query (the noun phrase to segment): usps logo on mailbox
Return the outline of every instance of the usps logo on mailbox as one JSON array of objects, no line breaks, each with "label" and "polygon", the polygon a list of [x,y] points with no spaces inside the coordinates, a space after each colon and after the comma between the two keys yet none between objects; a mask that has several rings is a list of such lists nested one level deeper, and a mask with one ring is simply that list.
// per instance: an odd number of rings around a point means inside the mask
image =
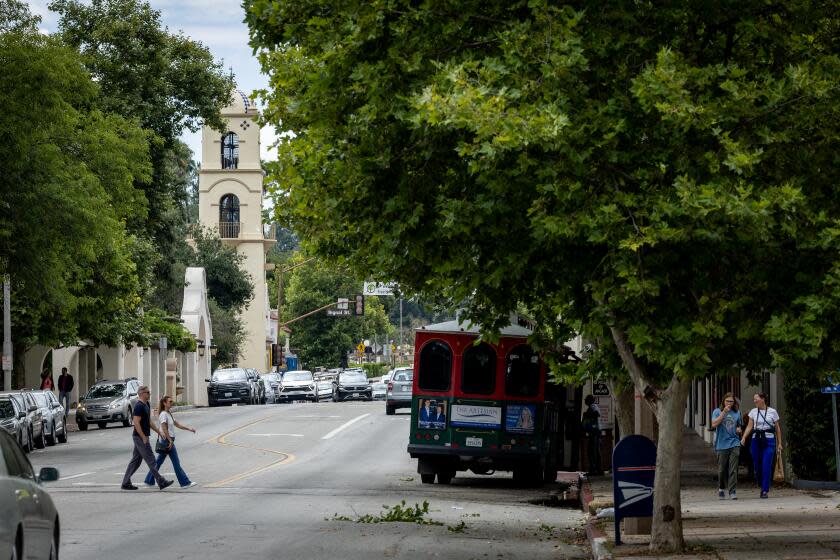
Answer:
[{"label": "usps logo on mailbox", "polygon": [[649,438],[639,435],[631,435],[622,439],[615,447],[613,453],[613,468],[615,519],[615,541],[617,545],[621,544],[620,535],[620,523],[622,519],[633,517],[651,517],[653,512],[653,497],[656,463],[656,446]]}]

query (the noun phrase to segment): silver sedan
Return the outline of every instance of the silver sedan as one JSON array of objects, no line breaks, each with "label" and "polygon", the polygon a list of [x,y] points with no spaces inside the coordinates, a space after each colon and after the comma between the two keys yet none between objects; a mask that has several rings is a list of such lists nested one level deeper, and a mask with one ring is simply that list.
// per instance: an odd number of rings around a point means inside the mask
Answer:
[{"label": "silver sedan", "polygon": [[60,540],[59,517],[51,497],[43,488],[42,483],[59,479],[56,468],[44,467],[37,476],[17,441],[4,430],[0,430],[0,503],[0,511],[4,512],[0,517],[0,558],[17,560],[27,558],[40,558],[58,559]]}]

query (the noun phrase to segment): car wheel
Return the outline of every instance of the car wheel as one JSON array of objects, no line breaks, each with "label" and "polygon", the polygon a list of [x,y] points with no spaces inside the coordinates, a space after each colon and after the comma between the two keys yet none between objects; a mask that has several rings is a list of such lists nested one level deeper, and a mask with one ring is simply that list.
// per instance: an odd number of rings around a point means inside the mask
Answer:
[{"label": "car wheel", "polygon": [[437,472],[437,478],[438,484],[448,485],[454,477],[456,473],[449,471],[447,472]]},{"label": "car wheel", "polygon": [[46,445],[46,439],[44,429],[42,425],[42,430],[39,438],[35,440],[35,447],[39,449],[43,449]]},{"label": "car wheel", "polygon": [[97,422],[97,424],[100,430],[102,430],[106,429],[107,425],[107,423],[105,422]]},{"label": "car wheel", "polygon": [[23,560],[23,538],[22,531],[19,527],[12,549],[11,554],[11,560]]},{"label": "car wheel", "polygon": [[77,425],[80,431],[87,431],[88,427],[88,423],[83,420],[79,420],[81,421],[77,421]]},{"label": "car wheel", "polygon": [[387,405],[386,406],[386,415],[394,415],[395,413],[395,407]]},{"label": "car wheel", "polygon": [[48,556],[49,560],[58,560],[59,556],[58,533],[59,529],[58,523],[58,519],[56,519],[55,526],[55,531],[52,539],[51,540],[50,551]]},{"label": "car wheel", "polygon": [[124,427],[130,427],[132,423],[131,418],[130,409],[126,409],[125,415],[125,419],[121,422]]},{"label": "car wheel", "polygon": [[59,443],[66,443],[67,441],[67,432],[66,421],[65,423],[62,432],[57,437]]},{"label": "car wheel", "polygon": [[421,482],[425,484],[433,484],[435,480],[435,475],[436,474],[433,473],[429,474],[422,474],[420,475],[421,479]]},{"label": "car wheel", "polygon": [[55,425],[53,422],[51,431],[49,435],[47,436],[46,441],[47,445],[52,446],[56,445],[56,430]]}]

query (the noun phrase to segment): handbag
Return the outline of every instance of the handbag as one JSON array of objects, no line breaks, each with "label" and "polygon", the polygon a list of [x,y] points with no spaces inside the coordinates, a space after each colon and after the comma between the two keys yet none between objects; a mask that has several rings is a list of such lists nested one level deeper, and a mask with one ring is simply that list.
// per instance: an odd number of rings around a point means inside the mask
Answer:
[{"label": "handbag", "polygon": [[156,444],[155,449],[156,453],[163,454],[168,454],[170,449],[168,440],[158,438]]},{"label": "handbag", "polygon": [[773,479],[774,482],[785,482],[785,475],[784,471],[782,454],[781,450],[777,446],[776,451],[776,458]]}]

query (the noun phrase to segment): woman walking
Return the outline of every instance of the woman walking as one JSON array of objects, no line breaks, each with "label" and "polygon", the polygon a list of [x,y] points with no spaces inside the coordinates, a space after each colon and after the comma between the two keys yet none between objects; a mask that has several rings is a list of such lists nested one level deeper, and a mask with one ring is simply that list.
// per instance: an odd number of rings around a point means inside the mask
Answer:
[{"label": "woman walking", "polygon": [[741,420],[736,400],[733,393],[729,392],[724,395],[721,405],[713,411],[711,424],[716,430],[715,450],[717,455],[719,468],[718,475],[719,484],[718,495],[721,500],[725,499],[727,488],[730,499],[737,499],[736,491],[740,449]]},{"label": "woman walking", "polygon": [[[196,485],[196,483],[192,482],[182,468],[180,462],[175,443],[175,438],[174,431],[176,427],[180,429],[190,431],[195,434],[195,429],[178,423],[171,414],[170,409],[173,405],[173,399],[165,395],[160,399],[159,406],[159,422],[163,439],[160,439],[157,447],[158,455],[156,461],[156,466],[158,470],[168,455],[170,457],[175,473],[179,483],[182,488],[188,488]],[[148,485],[153,485],[154,481],[151,470],[144,481]],[[161,444],[166,447],[165,451],[160,450]]]},{"label": "woman walking", "polygon": [[746,445],[747,440],[752,434],[751,451],[753,457],[755,474],[761,489],[760,497],[764,499],[768,498],[768,494],[773,474],[773,461],[777,448],[781,453],[782,447],[780,421],[780,416],[776,410],[768,406],[766,393],[758,393],[752,398],[756,407],[749,412],[749,421],[741,441],[742,445]]}]

